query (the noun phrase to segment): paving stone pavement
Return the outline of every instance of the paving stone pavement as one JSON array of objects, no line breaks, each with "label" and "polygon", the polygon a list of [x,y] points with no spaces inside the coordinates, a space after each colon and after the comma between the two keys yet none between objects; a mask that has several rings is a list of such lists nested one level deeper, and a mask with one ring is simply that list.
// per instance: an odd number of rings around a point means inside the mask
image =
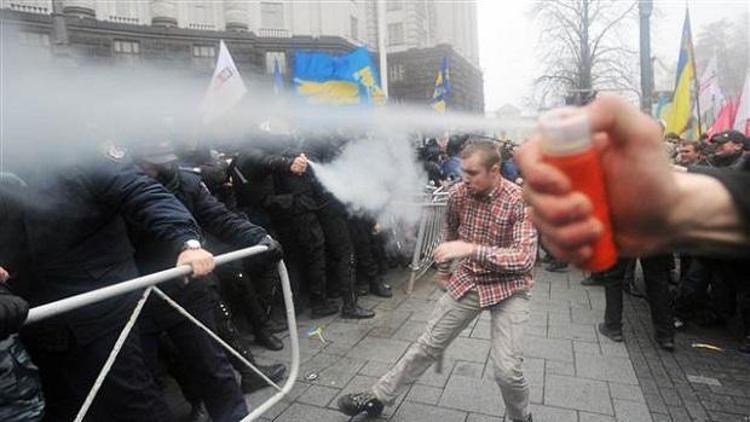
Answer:
[{"label": "paving stone pavement", "polygon": [[[651,381],[632,365],[630,344],[616,344],[599,335],[595,327],[603,316],[604,300],[602,288],[580,286],[581,273],[571,270],[567,273],[549,273],[538,267],[535,275],[536,285],[532,292],[531,317],[524,343],[525,357],[524,368],[531,386],[532,411],[536,422],[652,422],[653,389],[663,388],[654,382],[644,389],[642,383]],[[409,272],[395,271],[388,275],[394,289],[394,298],[386,299],[369,296],[360,298],[360,305],[376,310],[377,316],[373,320],[353,321],[333,317],[312,321],[304,315],[298,320],[302,359],[299,378],[291,394],[262,416],[262,420],[305,422],[344,421],[349,419],[336,411],[336,401],[342,394],[366,389],[392,366],[421,333],[435,303],[442,293],[431,281],[430,273],[418,281],[411,297],[403,292]],[[442,374],[431,368],[391,406],[387,408],[380,420],[407,422],[500,422],[504,420],[504,407],[499,390],[492,376],[493,368],[489,358],[489,318],[487,313],[480,315],[457,339],[446,353]],[[676,402],[687,383],[673,388],[674,396],[662,392],[658,417],[681,411],[689,415],[690,408]],[[255,348],[260,363],[289,362],[288,348],[278,353]],[[268,388],[247,397],[248,403],[257,405],[272,395],[273,391]],[[715,412],[726,411],[729,404],[722,402],[713,410],[707,409],[695,398],[692,411]],[[306,331],[323,324],[325,344],[316,337],[306,337]],[[307,375],[317,374],[316,380],[306,380]],[[638,349],[637,356],[644,360],[644,352]]]},{"label": "paving stone pavement", "polygon": [[[735,318],[729,326],[710,329],[701,328],[689,323],[684,330],[679,331],[676,336],[676,353],[669,353],[658,349],[653,340],[653,331],[647,302],[641,298],[625,295],[624,326],[625,343],[638,381],[653,421],[657,422],[668,421],[678,422],[687,421],[750,422],[750,356],[737,352],[741,331]],[[710,344],[723,348],[722,353],[692,346],[699,343]],[[644,291],[643,286],[639,286],[640,292]],[[640,276],[636,282],[642,283]],[[624,391],[618,393],[628,394]]]}]

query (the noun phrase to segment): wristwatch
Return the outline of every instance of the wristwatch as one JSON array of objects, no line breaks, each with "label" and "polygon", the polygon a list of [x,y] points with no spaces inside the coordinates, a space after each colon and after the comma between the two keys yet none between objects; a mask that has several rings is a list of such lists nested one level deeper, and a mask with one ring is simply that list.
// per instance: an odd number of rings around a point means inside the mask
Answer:
[{"label": "wristwatch", "polygon": [[188,240],[183,244],[182,251],[187,250],[193,250],[202,249],[202,246],[199,240],[193,239],[189,239],[191,240]]}]

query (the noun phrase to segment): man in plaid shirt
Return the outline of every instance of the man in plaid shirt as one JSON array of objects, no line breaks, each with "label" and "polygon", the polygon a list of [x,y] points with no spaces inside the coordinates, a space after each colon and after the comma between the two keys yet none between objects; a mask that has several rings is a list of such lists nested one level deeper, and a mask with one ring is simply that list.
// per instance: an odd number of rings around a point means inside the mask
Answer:
[{"label": "man in plaid shirt", "polygon": [[394,367],[373,386],[371,391],[346,395],[339,400],[339,408],[348,415],[366,413],[372,416],[380,414],[384,406],[393,402],[404,389],[413,383],[434,363],[442,358],[442,353],[459,334],[484,310],[489,310],[491,315],[491,355],[495,368],[495,378],[502,393],[508,419],[515,422],[528,422],[532,420],[529,410],[529,386],[522,369],[521,337],[529,316],[530,289],[533,285],[532,272],[536,258],[537,236],[519,187],[500,177],[500,154],[494,142],[474,141],[465,147],[461,155],[463,180],[450,190],[444,241],[434,252],[435,260],[444,267],[452,261],[458,261],[454,273],[441,272],[438,277],[447,290],[436,305],[425,332]]}]

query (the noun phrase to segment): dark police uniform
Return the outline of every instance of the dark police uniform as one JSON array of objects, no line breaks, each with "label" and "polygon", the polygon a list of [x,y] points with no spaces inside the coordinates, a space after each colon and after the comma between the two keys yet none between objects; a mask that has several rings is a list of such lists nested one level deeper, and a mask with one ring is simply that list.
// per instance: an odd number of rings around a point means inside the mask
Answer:
[{"label": "dark police uniform", "polygon": [[[247,408],[238,385],[233,375],[230,364],[222,348],[202,330],[187,320],[160,298],[154,297],[147,302],[141,331],[145,348],[153,362],[156,358],[159,332],[166,331],[189,368],[186,374],[215,422],[239,420],[247,414]],[[251,223],[244,217],[229,210],[210,193],[198,174],[183,170],[159,178],[160,182],[181,201],[193,215],[204,232],[236,247],[248,247],[259,244],[267,235],[264,229]],[[216,317],[214,313],[216,301],[215,292],[206,280],[194,280],[186,285],[179,279],[162,284],[162,290],[210,329],[216,332]],[[131,234],[136,250],[136,261],[141,272],[145,274],[162,270],[171,266],[169,250],[171,244],[159,240],[149,233],[140,231]]]},{"label": "dark police uniform", "polygon": [[[0,284],[0,421],[40,421],[43,415],[44,403],[38,370],[31,360],[17,335],[8,335],[17,332],[27,315],[28,305],[24,300],[12,294],[9,289],[10,281]],[[24,193],[23,182],[14,175],[0,172],[0,266],[10,272],[15,280],[21,277],[24,268],[25,240],[21,202]]]},{"label": "dark police uniform", "polygon": [[[26,178],[33,196],[24,218],[30,251],[33,288],[28,298],[33,306],[121,282],[138,276],[126,228],[126,222],[170,243],[172,258],[176,258],[184,243],[199,236],[198,226],[184,206],[157,182],[143,174],[119,151],[111,150],[107,160],[98,155],[87,157],[86,167],[76,166],[35,172]],[[142,292],[135,292],[96,303],[35,324],[27,329],[27,345],[36,364],[40,367],[47,408],[46,420],[58,422],[72,419],[92,385]],[[170,420],[171,416],[146,365],[136,328],[128,337],[86,417],[91,421],[153,421]]]},{"label": "dark police uniform", "polygon": [[[312,308],[329,306],[326,300],[326,260],[325,239],[323,230],[316,214],[320,207],[314,197],[312,179],[309,174],[295,175],[289,169],[296,155],[292,150],[281,151],[278,147],[267,144],[258,148],[249,148],[243,151],[238,158],[237,168],[249,179],[248,185],[252,187],[252,179],[264,181],[257,189],[238,196],[240,202],[262,207],[271,218],[290,261],[290,273],[297,296],[300,290],[300,281],[304,276]],[[285,140],[278,140],[281,144]]]}]

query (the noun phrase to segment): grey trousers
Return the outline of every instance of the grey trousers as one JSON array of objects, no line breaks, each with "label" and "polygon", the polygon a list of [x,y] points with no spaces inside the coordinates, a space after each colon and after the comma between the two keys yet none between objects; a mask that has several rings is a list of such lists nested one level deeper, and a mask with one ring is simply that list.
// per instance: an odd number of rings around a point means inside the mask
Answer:
[{"label": "grey trousers", "polygon": [[[435,362],[441,357],[444,351],[450,344],[484,309],[479,307],[479,297],[476,290],[471,290],[459,300],[455,300],[447,293],[441,297],[432,313],[425,332],[408,350],[395,366],[372,387],[373,394],[386,404],[391,404],[405,388],[411,385]],[[515,420],[525,420],[529,413],[529,385],[522,368],[522,360],[521,341],[524,327],[528,321],[530,296],[529,292],[520,292],[489,308],[491,316],[491,357],[495,367],[494,376],[500,388],[506,408],[507,419]]]}]

